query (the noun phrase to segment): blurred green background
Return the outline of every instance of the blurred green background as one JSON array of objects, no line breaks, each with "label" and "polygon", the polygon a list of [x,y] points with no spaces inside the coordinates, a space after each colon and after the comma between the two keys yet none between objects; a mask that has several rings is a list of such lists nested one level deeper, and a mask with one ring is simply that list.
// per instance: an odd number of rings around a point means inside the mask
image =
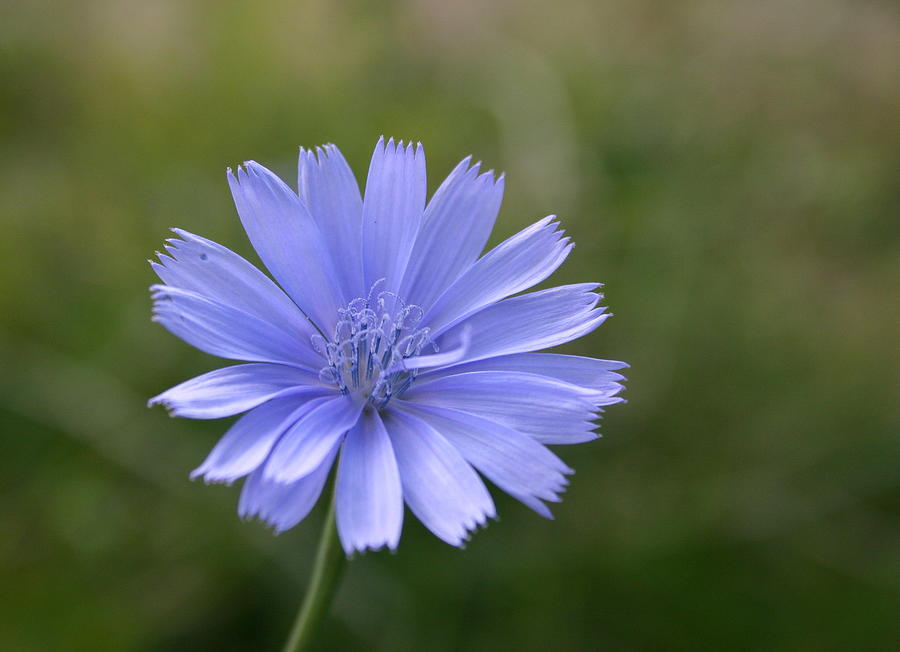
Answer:
[{"label": "blurred green background", "polygon": [[458,2],[179,2],[175,0],[79,2],[32,1],[0,4],[0,432],[0,650],[271,650],[279,648],[304,589],[323,512],[278,538],[235,515],[238,487],[206,486],[186,479],[227,424],[178,420],[145,408],[146,397],[219,364],[149,322],[149,258],[176,225],[252,255],[229,198],[224,168],[253,157],[294,182],[297,146],[335,141],[363,180],[372,146],[381,133],[425,143],[432,190],[459,159],[471,153],[509,176],[494,242],[553,212],[579,244],[553,283],[603,280],[615,319],[565,351],[630,361],[628,404],[609,410],[601,441],[560,451],[578,473],[551,523],[495,491],[501,517],[460,552],[439,542],[409,516],[398,553],[369,554],[350,563],[320,649],[423,650],[891,650],[900,638],[900,441],[900,202],[896,174],[900,160],[900,16],[894,3],[850,0]]}]

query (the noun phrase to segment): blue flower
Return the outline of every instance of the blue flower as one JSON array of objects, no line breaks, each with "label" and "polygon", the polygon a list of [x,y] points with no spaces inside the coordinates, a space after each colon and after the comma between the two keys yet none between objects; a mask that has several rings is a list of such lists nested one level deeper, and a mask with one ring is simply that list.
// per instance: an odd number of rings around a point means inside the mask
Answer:
[{"label": "blue flower", "polygon": [[266,168],[251,160],[227,176],[238,212],[253,247],[279,286],[243,257],[220,245],[177,228],[153,267],[163,283],[152,287],[155,320],[186,342],[212,355],[244,362],[195,377],[150,400],[182,418],[215,419],[243,413],[191,476],[225,484],[246,476],[238,506],[241,517],[256,516],[283,532],[311,512],[336,461],[336,519],[345,552],[398,546],[405,504],[440,539],[460,547],[473,529],[495,516],[495,507],[480,475],[546,518],[552,517],[545,502],[558,502],[572,470],[545,446],[593,441],[596,420],[603,407],[620,401],[623,362],[537,352],[592,332],[610,316],[598,304],[597,284],[578,284],[525,293],[559,267],[573,247],[552,216],[535,223],[481,256],[501,204],[504,181],[464,158],[426,204],[425,158],[422,146],[378,140],[362,198],[351,170],[335,145],[299,152],[298,194]]}]

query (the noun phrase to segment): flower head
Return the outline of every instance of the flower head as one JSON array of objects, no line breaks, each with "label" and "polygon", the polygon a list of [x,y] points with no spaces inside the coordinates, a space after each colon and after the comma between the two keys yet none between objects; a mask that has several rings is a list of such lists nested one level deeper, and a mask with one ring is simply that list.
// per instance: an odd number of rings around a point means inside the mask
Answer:
[{"label": "flower head", "polygon": [[610,316],[598,304],[597,284],[577,284],[520,294],[547,278],[565,259],[573,246],[551,216],[539,221],[481,256],[501,204],[504,180],[465,158],[451,173],[427,203],[423,147],[381,140],[375,147],[363,198],[349,167],[335,145],[300,151],[297,193],[262,165],[250,161],[227,175],[241,221],[256,251],[278,285],[236,252],[177,228],[153,267],[163,283],[152,287],[155,320],[193,346],[222,358],[243,361],[193,378],[151,399],[177,416],[208,420],[242,414],[191,476],[225,484],[246,476],[239,503],[241,517],[257,516],[280,531],[293,527],[311,511],[336,460],[336,524],[347,554],[399,544],[404,504],[438,537],[457,547],[496,510],[480,475],[545,517],[551,516],[545,502],[557,502],[571,471],[546,445],[582,443],[596,438],[594,422],[604,406],[619,402],[622,362],[536,352],[588,334]]}]

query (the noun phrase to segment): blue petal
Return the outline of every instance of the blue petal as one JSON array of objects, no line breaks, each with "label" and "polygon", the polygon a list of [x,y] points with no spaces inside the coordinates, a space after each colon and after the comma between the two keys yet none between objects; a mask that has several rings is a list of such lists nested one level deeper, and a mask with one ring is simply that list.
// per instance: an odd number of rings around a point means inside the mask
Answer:
[{"label": "blue petal", "polygon": [[517,498],[543,515],[548,515],[540,500],[556,502],[560,500],[559,495],[568,483],[564,475],[574,472],[555,455],[541,444],[518,432],[502,425],[461,411],[400,401],[397,407],[421,418],[444,436],[462,455],[473,466],[501,489]]},{"label": "blue petal", "polygon": [[332,398],[317,399],[310,403],[311,409],[283,435],[273,450],[265,466],[265,478],[282,483],[290,483],[313,471],[343,437],[346,432],[355,425],[361,412],[363,405],[344,396]]},{"label": "blue petal", "polygon": [[310,370],[322,367],[322,357],[311,348],[309,342],[291,335],[280,327],[239,309],[217,302],[190,291],[162,285],[150,286],[154,303],[154,319],[175,335],[202,351],[224,358],[230,359],[301,366]]},{"label": "blue petal", "polygon": [[296,481],[286,484],[268,480],[264,476],[263,467],[259,468],[248,477],[241,493],[238,509],[239,515],[243,518],[257,517],[273,526],[276,533],[290,529],[305,518],[314,506],[320,496],[339,446],[335,444],[327,453],[319,465],[308,474]]},{"label": "blue petal", "polygon": [[595,439],[593,421],[600,406],[619,402],[623,400],[541,375],[513,372],[485,371],[459,374],[417,383],[404,395],[404,400],[465,411],[502,424],[528,435],[543,443],[577,443]]},{"label": "blue petal", "polygon": [[218,442],[201,466],[191,472],[191,479],[204,475],[206,482],[231,482],[250,473],[262,464],[279,436],[309,409],[309,397],[291,396],[270,401],[253,409],[236,422]]},{"label": "blue petal", "polygon": [[447,440],[424,421],[409,414],[389,408],[384,415],[384,422],[392,441],[400,473],[404,498],[416,517],[439,538],[454,546],[462,546],[471,531],[495,516],[494,504],[483,483],[473,469]]},{"label": "blue petal", "polygon": [[380,279],[385,278],[384,291],[398,291],[422,219],[426,193],[426,172],[424,151],[419,143],[414,149],[411,142],[405,148],[401,140],[396,146],[392,138],[385,144],[382,137],[376,145],[370,165],[363,204],[363,269],[366,289]]},{"label": "blue petal", "polygon": [[385,546],[396,549],[401,533],[403,517],[403,497],[399,472],[391,441],[377,411],[367,410],[362,416],[354,428],[349,431],[343,445],[336,482],[336,509],[337,527],[341,542],[347,554],[368,549],[377,549]]},{"label": "blue petal", "polygon": [[623,389],[619,382],[625,380],[624,376],[614,371],[629,367],[624,362],[569,355],[546,353],[522,353],[484,359],[477,361],[425,372],[420,375],[421,381],[454,374],[478,371],[514,371],[544,375],[573,384],[603,392],[617,391]]},{"label": "blue petal", "polygon": [[605,309],[595,307],[600,296],[593,292],[598,284],[578,284],[553,288],[506,299],[483,309],[448,331],[442,339],[456,341],[461,330],[467,327],[471,329],[472,345],[460,363],[473,361],[491,357],[539,350],[562,344],[591,332],[611,315],[603,313]]},{"label": "blue petal", "polygon": [[313,151],[301,148],[298,169],[298,187],[300,196],[305,202],[322,235],[323,242],[333,254],[334,267],[346,300],[365,295],[366,290],[363,286],[361,254],[362,214],[362,200],[356,179],[338,148],[331,143]]},{"label": "blue petal", "polygon": [[288,186],[269,170],[255,162],[249,161],[238,169],[237,178],[229,169],[228,179],[240,218],[255,249],[266,266],[280,284],[303,311],[320,329],[329,334],[337,320],[338,310],[345,302],[334,269],[332,259],[319,230],[304,204]]},{"label": "blue petal", "polygon": [[279,326],[306,343],[316,330],[295,304],[281,289],[256,267],[234,252],[212,241],[179,229],[173,229],[181,238],[170,238],[166,247],[168,255],[160,254],[160,263],[151,263],[155,271],[166,285],[194,292],[209,299],[232,307]]},{"label": "blue petal", "polygon": [[294,395],[308,397],[322,396],[335,390],[322,386],[316,374],[291,366],[258,363],[231,366],[212,371],[184,382],[151,399],[147,405],[163,404],[174,416],[198,419],[216,419],[230,416],[244,412],[274,398]]},{"label": "blue petal", "polygon": [[437,300],[424,316],[422,323],[430,328],[435,336],[482,308],[511,295],[532,287],[552,274],[566,258],[572,246],[557,228],[559,222],[552,222],[552,215],[525,229],[494,248],[463,273]]},{"label": "blue petal", "polygon": [[416,240],[404,278],[400,294],[410,303],[426,308],[478,258],[488,240],[502,201],[504,182],[502,177],[495,182],[492,172],[478,175],[480,163],[469,168],[471,156],[459,163],[437,190],[425,209],[421,230]]}]

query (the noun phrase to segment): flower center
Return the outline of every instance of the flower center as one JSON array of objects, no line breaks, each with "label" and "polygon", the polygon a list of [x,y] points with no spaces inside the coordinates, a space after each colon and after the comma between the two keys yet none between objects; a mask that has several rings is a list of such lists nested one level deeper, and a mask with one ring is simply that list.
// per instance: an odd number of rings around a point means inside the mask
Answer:
[{"label": "flower center", "polygon": [[406,370],[402,360],[417,355],[428,342],[429,328],[416,328],[423,316],[423,311],[419,306],[406,304],[396,293],[377,290],[384,280],[380,280],[373,285],[367,297],[354,299],[346,307],[339,310],[340,319],[330,340],[318,334],[312,337],[313,346],[329,363],[319,371],[322,381],[336,386],[342,393],[359,396],[377,409],[383,408],[392,397],[400,395],[413,383],[417,370]]}]

